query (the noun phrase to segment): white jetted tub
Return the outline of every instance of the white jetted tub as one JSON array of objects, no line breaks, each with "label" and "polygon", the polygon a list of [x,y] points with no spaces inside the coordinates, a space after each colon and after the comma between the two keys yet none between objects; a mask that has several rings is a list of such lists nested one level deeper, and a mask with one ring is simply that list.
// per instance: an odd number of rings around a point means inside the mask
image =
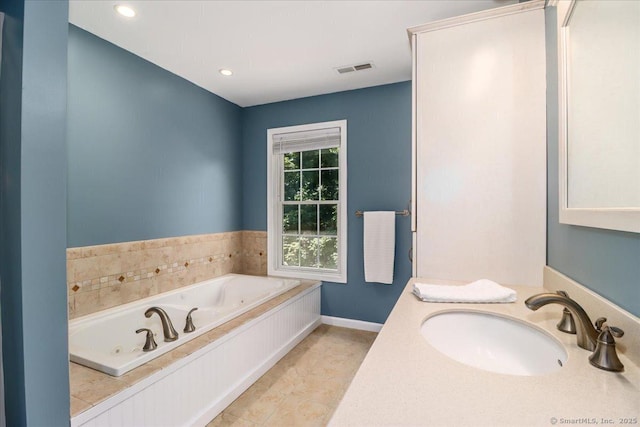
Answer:
[{"label": "white jetted tub", "polygon": [[[265,302],[297,286],[300,282],[295,280],[234,274],[219,277],[75,319],[69,322],[69,348],[71,361],[93,368],[113,376],[119,376],[228,321]],[[177,340],[165,343],[160,317],[155,313],[149,318],[145,318],[145,311],[152,307],[159,307],[167,313],[179,335]],[[150,328],[154,333],[157,346],[155,350],[146,352],[142,350],[145,343],[146,333],[135,333],[140,328]],[[196,330],[189,333],[183,332],[187,315],[192,308],[199,308],[191,314]]]}]

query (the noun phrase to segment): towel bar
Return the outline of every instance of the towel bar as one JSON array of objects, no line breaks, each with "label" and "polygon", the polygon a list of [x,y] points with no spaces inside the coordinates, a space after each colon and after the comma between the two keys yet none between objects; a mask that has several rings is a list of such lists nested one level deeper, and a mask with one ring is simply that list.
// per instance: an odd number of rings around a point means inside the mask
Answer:
[{"label": "towel bar", "polygon": [[[395,211],[395,214],[401,216],[410,216],[410,214],[409,210],[405,209],[406,210],[399,211]],[[364,212],[360,210],[356,210],[355,215],[357,217],[362,217]]]}]

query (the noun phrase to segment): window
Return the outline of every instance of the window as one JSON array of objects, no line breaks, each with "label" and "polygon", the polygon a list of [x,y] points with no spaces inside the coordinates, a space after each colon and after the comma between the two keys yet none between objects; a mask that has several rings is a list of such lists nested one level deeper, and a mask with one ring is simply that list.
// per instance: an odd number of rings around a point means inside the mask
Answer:
[{"label": "window", "polygon": [[268,274],[273,275],[307,278],[346,283],[346,175],[346,120],[272,129],[268,129],[268,237],[269,259]]}]

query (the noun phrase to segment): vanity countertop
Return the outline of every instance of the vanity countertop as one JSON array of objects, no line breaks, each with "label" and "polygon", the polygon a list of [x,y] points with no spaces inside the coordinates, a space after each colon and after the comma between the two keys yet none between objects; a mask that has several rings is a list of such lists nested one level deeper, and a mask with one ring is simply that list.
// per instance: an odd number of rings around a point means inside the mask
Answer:
[{"label": "vanity countertop", "polygon": [[[576,346],[576,336],[559,332],[555,326],[561,317],[562,306],[555,304],[546,305],[535,312],[525,308],[524,300],[532,295],[549,291],[541,287],[509,286],[517,291],[518,302],[505,304],[468,304],[428,303],[420,301],[411,293],[414,280],[424,283],[455,284],[460,283],[439,280],[411,279],[408,283],[332,418],[329,426],[386,426],[391,425],[434,426],[532,426],[605,424],[618,425],[640,423],[640,368],[638,359],[632,361],[625,353],[617,352],[626,370],[620,374],[594,368],[588,361],[589,352]],[[525,320],[542,328],[562,342],[568,353],[568,359],[561,370],[539,376],[514,376],[483,371],[454,361],[430,346],[421,335],[420,328],[425,318],[438,312],[452,309],[468,309],[492,312]],[[635,329],[617,340],[621,343],[639,333]],[[593,320],[608,313],[589,313]]]}]

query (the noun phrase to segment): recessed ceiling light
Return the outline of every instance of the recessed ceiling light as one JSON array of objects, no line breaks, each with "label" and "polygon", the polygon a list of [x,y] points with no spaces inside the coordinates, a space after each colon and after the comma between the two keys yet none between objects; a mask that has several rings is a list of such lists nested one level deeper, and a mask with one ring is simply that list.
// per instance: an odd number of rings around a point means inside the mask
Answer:
[{"label": "recessed ceiling light", "polygon": [[119,14],[128,18],[133,18],[136,14],[135,10],[128,6],[124,5],[117,5],[113,7]]},{"label": "recessed ceiling light", "polygon": [[231,70],[227,69],[220,69],[219,72],[221,74],[224,76],[230,76],[234,73]]}]

